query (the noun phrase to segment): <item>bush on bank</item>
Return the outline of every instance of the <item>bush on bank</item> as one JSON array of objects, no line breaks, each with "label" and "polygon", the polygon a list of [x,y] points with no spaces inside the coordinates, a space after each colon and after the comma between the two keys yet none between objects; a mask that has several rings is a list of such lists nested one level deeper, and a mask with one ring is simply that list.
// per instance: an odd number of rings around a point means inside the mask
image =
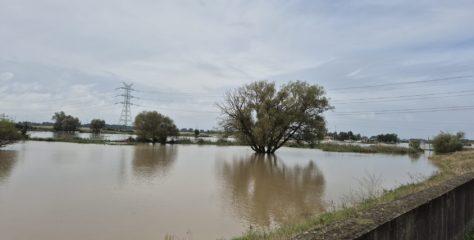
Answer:
[{"label": "bush on bank", "polygon": [[462,132],[458,132],[457,134],[453,134],[442,132],[436,136],[433,140],[432,142],[433,148],[436,153],[448,153],[458,151],[463,149],[463,141],[465,134]]}]

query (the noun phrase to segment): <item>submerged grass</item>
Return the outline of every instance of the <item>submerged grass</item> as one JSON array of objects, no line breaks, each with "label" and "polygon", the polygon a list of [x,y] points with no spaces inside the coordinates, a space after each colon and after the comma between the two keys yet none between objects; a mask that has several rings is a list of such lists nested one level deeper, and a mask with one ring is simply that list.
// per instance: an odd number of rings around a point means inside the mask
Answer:
[{"label": "submerged grass", "polygon": [[312,145],[308,144],[294,143],[290,143],[285,146],[296,148],[308,148],[321,149],[322,151],[333,152],[343,152],[366,153],[374,153],[397,154],[414,154],[414,155],[422,153],[425,150],[419,149],[415,149],[404,147],[378,144],[372,145],[360,145],[350,144],[328,143],[320,143]]},{"label": "submerged grass", "polygon": [[377,144],[377,145],[362,146],[358,145],[348,144],[342,144],[327,143],[323,144],[319,144],[315,146],[323,151],[340,152],[345,152],[368,153],[376,153],[399,154],[417,154],[424,151],[422,150],[417,150],[405,147],[396,146],[382,145]]},{"label": "submerged grass", "polygon": [[[415,182],[403,185],[393,190],[385,190],[381,195],[364,198],[358,203],[350,207],[344,207],[330,212],[326,212],[317,216],[311,217],[301,222],[281,227],[267,232],[255,230],[250,230],[240,237],[232,238],[235,240],[253,240],[260,239],[277,240],[290,238],[307,231],[315,229],[321,229],[325,226],[356,216],[357,213],[374,207],[380,204],[387,203],[408,195],[441,183],[453,177],[461,175],[470,172],[474,172],[474,150],[466,150],[449,154],[437,155],[430,157],[433,163],[438,166],[439,171],[424,181],[420,182]],[[357,219],[356,223],[364,225],[371,222],[371,219]],[[474,236],[469,236],[465,239],[473,239]]]}]

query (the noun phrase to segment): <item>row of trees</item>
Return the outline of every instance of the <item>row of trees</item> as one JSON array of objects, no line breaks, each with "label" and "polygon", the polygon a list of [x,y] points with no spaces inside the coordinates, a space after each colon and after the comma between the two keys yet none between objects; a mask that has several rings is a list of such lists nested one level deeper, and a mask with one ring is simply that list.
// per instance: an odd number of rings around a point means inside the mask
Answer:
[{"label": "row of trees", "polygon": [[351,131],[346,132],[340,131],[342,132],[331,132],[326,135],[328,136],[335,140],[342,141],[348,140],[359,141],[363,139],[363,135],[362,137],[361,134],[355,134]]},{"label": "row of trees", "polygon": [[[299,81],[293,82],[283,85],[278,89],[274,82],[258,81],[236,89],[227,93],[223,102],[218,105],[222,113],[223,117],[220,123],[228,135],[232,135],[238,138],[240,142],[249,145],[256,153],[273,153],[290,140],[312,144],[320,140],[326,135],[331,135],[338,140],[361,140],[363,136],[351,132],[336,132],[327,134],[325,118],[322,114],[328,110],[333,109],[325,95],[323,87]],[[135,130],[139,140],[152,142],[166,143],[169,137],[178,135],[178,130],[172,119],[155,111],[145,111],[138,114],[135,119]],[[447,152],[462,148],[461,139],[465,136],[460,133],[453,135],[443,133],[433,140],[434,149],[444,149],[438,152]],[[54,114],[54,129],[58,131],[73,132],[78,130],[81,124],[78,118],[68,115],[62,111]],[[387,143],[396,143],[400,141],[396,133],[388,133],[371,137],[371,140]],[[93,119],[90,124],[91,131],[98,134],[105,126],[105,120]],[[195,136],[199,135],[201,131],[195,129]],[[412,147],[419,147],[419,143],[413,143]],[[10,124],[3,121],[2,124]]]},{"label": "row of trees", "polygon": [[[137,115],[135,119],[135,127],[138,140],[145,141],[164,143],[166,143],[168,136],[178,136],[178,130],[174,123],[170,118],[155,111],[150,112],[144,111]],[[73,132],[78,131],[81,124],[78,118],[70,115],[66,115],[63,111],[54,113],[52,120],[55,120],[53,127],[55,131]],[[92,133],[97,134],[105,127],[106,123],[103,119],[92,119],[89,125]]]},{"label": "row of trees", "polygon": [[370,139],[372,140],[376,140],[377,142],[388,143],[397,143],[401,140],[398,137],[398,135],[394,133],[389,133],[385,134],[380,134],[376,136],[371,137]]},{"label": "row of trees", "polygon": [[[67,115],[62,111],[55,113],[51,119],[55,121],[53,125],[53,129],[56,131],[70,132],[72,133],[79,130],[81,123],[79,119],[70,115]],[[91,132],[96,134],[100,133],[103,128],[104,128],[106,124],[104,120],[98,119],[95,119],[91,120],[90,125]]]}]

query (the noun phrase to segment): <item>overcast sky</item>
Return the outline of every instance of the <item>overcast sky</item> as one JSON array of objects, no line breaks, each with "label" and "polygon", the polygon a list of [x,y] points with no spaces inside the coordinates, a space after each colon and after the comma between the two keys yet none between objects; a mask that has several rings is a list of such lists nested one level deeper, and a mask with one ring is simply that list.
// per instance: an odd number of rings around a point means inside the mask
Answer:
[{"label": "overcast sky", "polygon": [[95,118],[103,118],[109,123],[118,123],[121,107],[115,88],[120,87],[122,81],[133,83],[136,90],[132,115],[144,110],[156,110],[173,118],[179,127],[210,129],[217,127],[219,115],[215,103],[219,101],[225,91],[256,80],[271,80],[281,84],[293,80],[301,80],[324,86],[335,110],[326,114],[329,130],[360,132],[365,135],[373,135],[384,132],[396,132],[403,138],[416,137],[431,137],[441,131],[465,131],[470,138],[474,138],[474,0],[434,1],[391,1],[369,0],[339,1],[255,1],[226,1],[88,0],[74,1],[52,0],[0,0],[0,112],[15,117],[17,121],[49,121],[54,112],[61,110],[79,117],[84,124]]}]

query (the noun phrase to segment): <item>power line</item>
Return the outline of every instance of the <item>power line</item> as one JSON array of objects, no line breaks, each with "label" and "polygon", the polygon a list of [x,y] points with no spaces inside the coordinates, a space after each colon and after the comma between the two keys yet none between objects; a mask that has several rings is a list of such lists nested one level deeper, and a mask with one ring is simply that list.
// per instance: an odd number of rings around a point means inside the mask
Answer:
[{"label": "power line", "polygon": [[330,103],[339,104],[343,104],[341,105],[350,104],[370,103],[390,102],[410,101],[416,100],[435,99],[443,98],[462,97],[467,97],[474,96],[472,93],[470,94],[459,94],[440,96],[435,96],[415,97],[407,97],[405,98],[403,97],[391,99],[385,99],[375,100],[369,101],[371,100],[363,101],[358,101],[337,102],[332,102]]},{"label": "power line", "polygon": [[215,114],[216,113],[221,113],[217,111],[215,111],[199,110],[185,109],[175,108],[163,107],[147,105],[138,105],[136,106],[142,107],[146,107],[158,109],[165,110],[170,110],[180,112],[187,112],[198,113],[207,114],[211,113]]},{"label": "power line", "polygon": [[339,103],[349,101],[351,102],[356,101],[380,100],[400,99],[401,98],[422,97],[430,96],[443,97],[443,95],[447,95],[465,93],[474,93],[474,90],[465,90],[461,91],[455,91],[441,92],[422,94],[401,95],[396,96],[382,97],[362,98],[356,98],[340,100],[335,100],[331,102],[334,102]]},{"label": "power line", "polygon": [[424,108],[416,108],[402,109],[384,110],[364,111],[342,112],[336,112],[333,114],[342,116],[349,115],[371,114],[384,114],[405,113],[413,113],[432,112],[453,111],[474,110],[474,105],[469,105],[467,106],[454,106],[446,107]]},{"label": "power line", "polygon": [[474,75],[465,75],[463,76],[457,76],[441,78],[432,79],[424,80],[411,81],[399,82],[386,83],[382,84],[366,85],[361,86],[343,87],[330,89],[327,91],[336,91],[345,90],[360,89],[373,88],[390,86],[405,85],[419,84],[435,82],[448,81],[460,79],[465,79],[474,77]]}]

